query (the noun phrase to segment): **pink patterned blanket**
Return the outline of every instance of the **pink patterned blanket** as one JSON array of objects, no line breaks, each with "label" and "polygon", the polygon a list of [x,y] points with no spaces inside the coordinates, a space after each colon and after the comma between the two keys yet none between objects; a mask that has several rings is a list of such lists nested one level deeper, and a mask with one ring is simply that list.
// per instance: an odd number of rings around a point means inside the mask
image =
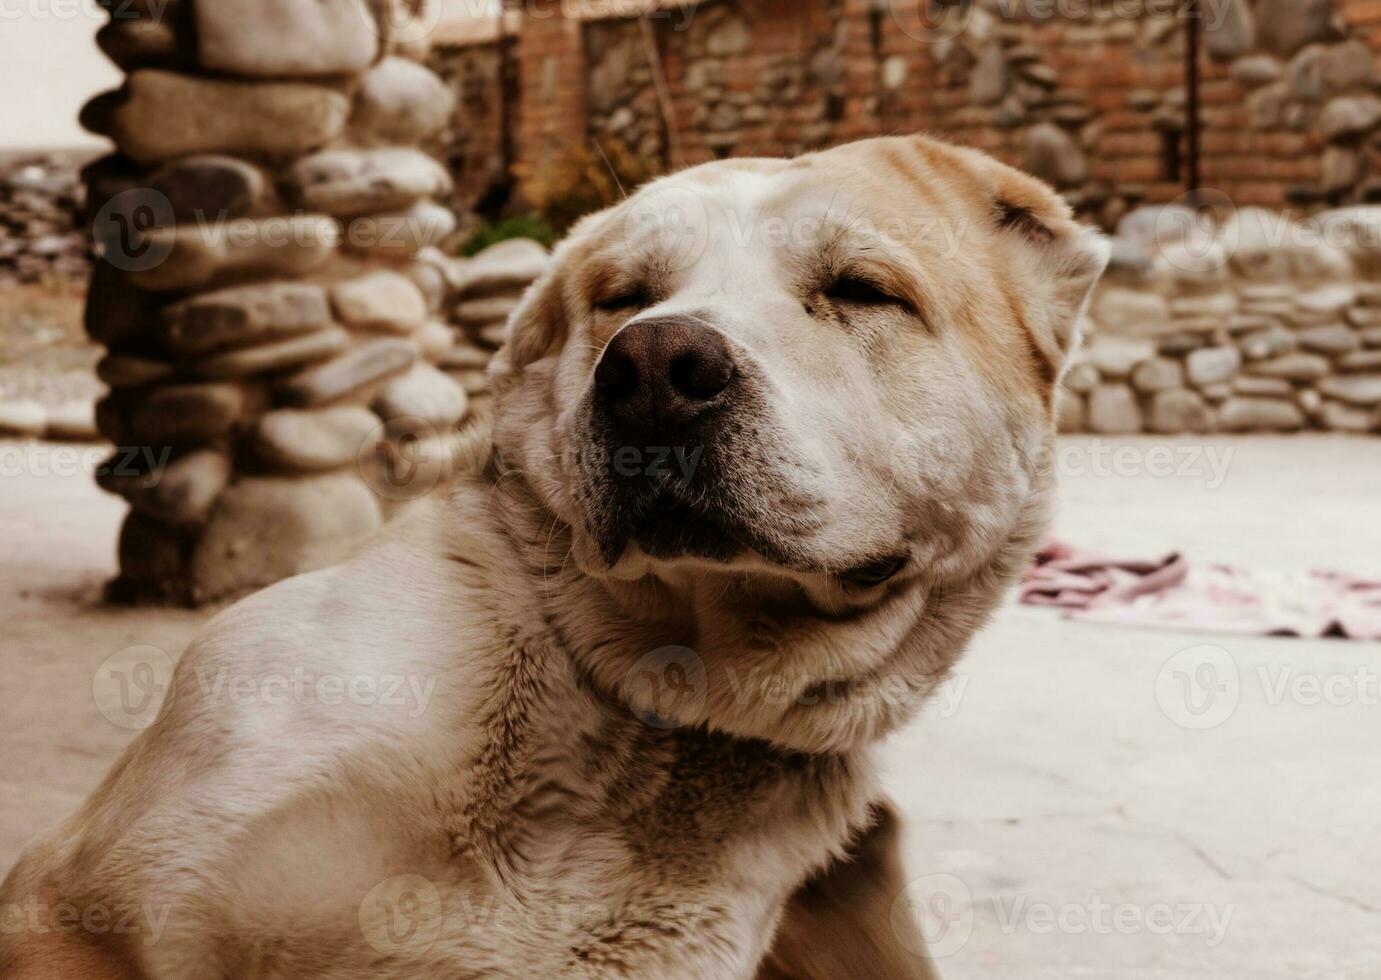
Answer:
[{"label": "pink patterned blanket", "polygon": [[1368,580],[1334,572],[1271,573],[1213,564],[1193,564],[1175,552],[1157,560],[1127,560],[1081,551],[1054,540],[1043,547],[1021,583],[1019,596],[1022,603],[1060,607],[1072,618],[1149,627],[1267,635],[1381,640],[1381,580]]}]

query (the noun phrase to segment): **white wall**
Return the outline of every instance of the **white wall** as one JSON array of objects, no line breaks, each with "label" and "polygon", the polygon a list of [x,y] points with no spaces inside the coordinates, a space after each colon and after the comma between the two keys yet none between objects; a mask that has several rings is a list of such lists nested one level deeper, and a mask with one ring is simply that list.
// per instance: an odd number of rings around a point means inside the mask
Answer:
[{"label": "white wall", "polygon": [[78,110],[91,95],[119,85],[122,76],[96,47],[92,36],[107,18],[90,0],[0,0],[0,149],[55,148],[101,145],[104,141],[81,130],[76,121]]}]

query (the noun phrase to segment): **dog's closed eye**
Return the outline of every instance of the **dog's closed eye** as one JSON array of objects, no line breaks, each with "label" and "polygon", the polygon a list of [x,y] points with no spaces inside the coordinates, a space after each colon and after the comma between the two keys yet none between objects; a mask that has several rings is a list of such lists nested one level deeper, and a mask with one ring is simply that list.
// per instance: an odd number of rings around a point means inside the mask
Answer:
[{"label": "dog's closed eye", "polygon": [[615,292],[596,300],[592,304],[593,308],[602,312],[618,312],[638,310],[651,305],[651,296],[648,290],[640,285]]},{"label": "dog's closed eye", "polygon": [[875,282],[856,276],[847,275],[837,278],[826,287],[823,294],[833,302],[863,305],[880,305],[902,303],[901,299],[891,295]]}]

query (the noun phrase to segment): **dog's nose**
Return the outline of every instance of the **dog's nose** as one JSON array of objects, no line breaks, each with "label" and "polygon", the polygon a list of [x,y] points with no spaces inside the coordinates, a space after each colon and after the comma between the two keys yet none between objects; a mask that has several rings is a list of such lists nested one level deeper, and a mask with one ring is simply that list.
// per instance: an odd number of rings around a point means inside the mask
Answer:
[{"label": "dog's nose", "polygon": [[721,333],[699,319],[687,316],[672,316],[638,321],[622,329],[607,347],[595,371],[596,392],[606,412],[626,430],[667,434],[690,422],[720,404],[734,379],[735,369],[731,352]]}]

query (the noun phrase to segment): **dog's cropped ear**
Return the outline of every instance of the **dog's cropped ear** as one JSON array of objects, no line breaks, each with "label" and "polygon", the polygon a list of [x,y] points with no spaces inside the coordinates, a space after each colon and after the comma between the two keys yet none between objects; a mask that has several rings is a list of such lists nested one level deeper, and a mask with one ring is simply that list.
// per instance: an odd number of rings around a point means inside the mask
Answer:
[{"label": "dog's cropped ear", "polygon": [[967,189],[980,195],[979,205],[999,243],[1001,259],[1010,263],[1025,285],[1028,314],[1045,321],[1046,356],[1053,364],[1062,365],[1079,344],[1078,325],[1092,289],[1107,265],[1111,248],[1100,231],[1076,223],[1069,205],[1048,184],[975,150],[926,141],[930,152],[947,155],[973,178]]},{"label": "dog's cropped ear", "polygon": [[564,342],[567,328],[563,282],[559,261],[554,261],[546,273],[531,285],[509,319],[506,344],[493,356],[488,371],[496,393],[501,393],[505,383],[519,376],[524,368],[545,356]]},{"label": "dog's cropped ear", "polygon": [[1078,225],[1073,220],[1043,215],[1029,207],[1001,197],[995,203],[993,217],[1001,234],[1023,246],[1039,280],[1048,284],[1050,289],[1044,312],[1060,361],[1068,357],[1079,345],[1079,323],[1094,286],[1107,266],[1111,248],[1105,237],[1095,229]]},{"label": "dog's cropped ear", "polygon": [[1030,176],[994,161],[987,161],[991,221],[1010,254],[1028,268],[1038,287],[1045,286],[1050,291],[1042,297],[1045,317],[1057,355],[1051,359],[1062,363],[1079,344],[1078,325],[1092,290],[1105,269],[1110,255],[1110,245],[1099,230],[1076,223],[1068,204],[1050,187]]}]

